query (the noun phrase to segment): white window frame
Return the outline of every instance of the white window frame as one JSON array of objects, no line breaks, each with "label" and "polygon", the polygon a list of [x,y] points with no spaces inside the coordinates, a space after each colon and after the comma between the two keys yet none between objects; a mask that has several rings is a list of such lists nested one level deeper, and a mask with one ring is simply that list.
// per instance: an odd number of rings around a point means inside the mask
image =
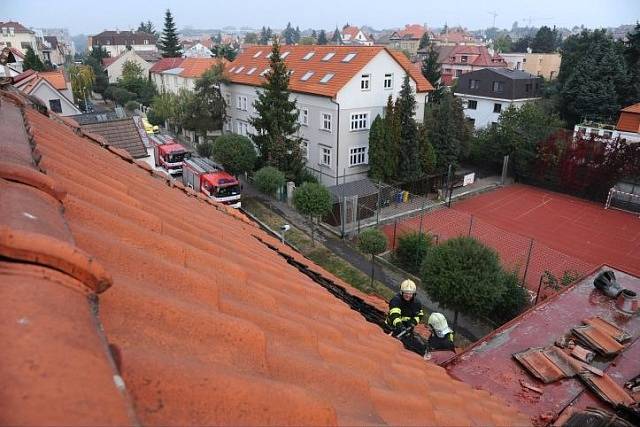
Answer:
[{"label": "white window frame", "polygon": [[304,126],[308,126],[309,124],[309,109],[305,107],[306,108],[301,108],[299,111],[299,123]]},{"label": "white window frame", "polygon": [[247,111],[247,102],[248,104],[247,96],[239,95],[237,97],[237,103],[236,108],[239,110],[243,111]]},{"label": "white window frame", "polygon": [[331,166],[332,154],[332,149],[329,147],[321,145],[319,145],[319,159],[318,161],[319,165],[326,166]]},{"label": "white window frame", "polygon": [[393,73],[385,73],[383,86],[385,90],[389,90],[393,89]]},{"label": "white window frame", "polygon": [[[326,113],[322,112],[320,116],[321,120],[320,121],[321,127],[320,129],[324,131],[331,132],[332,132],[332,114],[330,113]],[[328,122],[328,127],[327,125]]]},{"label": "white window frame", "polygon": [[301,153],[303,158],[304,158],[307,160],[309,160],[309,145],[308,141],[303,139],[301,142],[300,147]]},{"label": "white window frame", "polygon": [[335,52],[327,52],[329,53],[325,54],[321,60],[322,61],[326,62],[333,58],[335,56]]},{"label": "white window frame", "polygon": [[369,112],[356,112],[350,114],[350,131],[354,132],[368,130],[369,128]]},{"label": "white window frame", "polygon": [[360,80],[361,86],[361,91],[369,91],[371,87],[371,75],[370,73],[366,73],[361,75],[361,82]]},{"label": "white window frame", "polygon": [[364,165],[368,164],[368,146],[355,146],[350,148],[349,153],[349,166],[352,167],[357,166]]}]

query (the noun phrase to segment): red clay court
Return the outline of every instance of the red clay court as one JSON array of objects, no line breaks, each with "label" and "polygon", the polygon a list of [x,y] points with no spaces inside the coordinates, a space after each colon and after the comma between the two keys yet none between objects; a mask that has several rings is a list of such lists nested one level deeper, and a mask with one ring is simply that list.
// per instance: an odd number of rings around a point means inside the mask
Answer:
[{"label": "red clay court", "polygon": [[[531,260],[527,269],[526,282],[528,288],[536,291],[541,274],[547,269],[559,278],[566,270],[574,270],[580,274],[585,274],[601,264],[607,264],[636,275],[640,275],[640,220],[637,215],[615,210],[605,210],[604,205],[526,185],[515,184],[453,204],[451,209],[442,209],[426,214],[422,221],[422,229],[437,235],[441,241],[453,237],[470,234],[498,251],[505,267],[517,269],[522,279],[528,255],[531,247]],[[406,231],[419,229],[420,217],[405,220],[396,226],[396,238]],[[391,239],[394,231],[394,223],[382,228]]]}]

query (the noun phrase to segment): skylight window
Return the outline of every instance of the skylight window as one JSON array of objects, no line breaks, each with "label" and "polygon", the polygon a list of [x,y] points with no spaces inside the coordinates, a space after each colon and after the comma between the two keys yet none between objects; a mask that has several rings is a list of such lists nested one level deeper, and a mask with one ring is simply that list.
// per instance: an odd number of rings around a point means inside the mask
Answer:
[{"label": "skylight window", "polygon": [[236,68],[235,74],[239,74],[245,67],[244,66],[240,66],[237,70]]},{"label": "skylight window", "polygon": [[290,53],[290,51],[286,51],[288,52],[284,52],[281,56],[281,59],[285,59]]},{"label": "skylight window", "polygon": [[254,67],[252,68],[249,70],[248,70],[246,74],[248,75],[252,75],[256,70],[258,68]]},{"label": "skylight window", "polygon": [[266,56],[267,59],[271,57],[272,56],[272,52],[269,52]]},{"label": "skylight window", "polygon": [[300,80],[302,81],[306,81],[310,79],[314,74],[314,71],[308,71],[302,76]]},{"label": "skylight window", "polygon": [[303,60],[307,61],[308,60],[314,56],[315,52],[311,51],[312,52],[308,52],[303,58]]},{"label": "skylight window", "polygon": [[230,73],[234,71],[236,67],[235,66],[233,67],[229,70]]},{"label": "skylight window", "polygon": [[351,61],[356,55],[356,53],[348,53],[342,60],[342,62],[347,63]]},{"label": "skylight window", "polygon": [[335,56],[335,52],[328,52],[322,59],[322,61],[328,61]]},{"label": "skylight window", "polygon": [[326,84],[327,83],[333,78],[334,74],[335,73],[327,73],[320,81],[320,83]]},{"label": "skylight window", "polygon": [[264,76],[263,77],[269,72],[270,68],[268,68],[264,70],[260,73],[260,76]]},{"label": "skylight window", "polygon": [[261,50],[257,52],[253,55],[253,58],[257,58],[261,55],[263,51]]}]

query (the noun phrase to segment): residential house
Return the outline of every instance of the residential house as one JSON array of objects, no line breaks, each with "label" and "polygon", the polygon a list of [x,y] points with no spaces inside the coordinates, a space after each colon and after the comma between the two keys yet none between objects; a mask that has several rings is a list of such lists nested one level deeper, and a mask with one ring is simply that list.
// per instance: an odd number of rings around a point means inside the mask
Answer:
[{"label": "residential house", "polygon": [[15,48],[4,47],[0,51],[0,77],[15,77],[22,73],[24,56]]},{"label": "residential house", "polygon": [[509,68],[517,70],[525,71],[538,76],[541,76],[548,80],[555,79],[558,75],[561,63],[561,53],[551,53],[545,54],[528,52],[526,53],[501,53],[500,55],[507,63]]},{"label": "residential house", "polygon": [[149,52],[142,51],[128,50],[116,57],[103,58],[103,65],[109,79],[109,83],[116,83],[122,75],[122,71],[124,64],[128,61],[138,64],[142,68],[144,77],[148,77],[150,69],[160,58],[159,52],[147,51]]},{"label": "residential house", "polygon": [[616,125],[596,122],[586,120],[574,126],[574,138],[581,136],[593,137],[597,139],[619,139],[625,142],[640,142],[640,102],[620,110],[620,115]]},{"label": "residential house", "polygon": [[195,81],[199,78],[209,69],[220,62],[226,63],[227,61],[223,59],[213,58],[164,58],[154,65],[150,70],[151,79],[156,85],[159,90],[173,93],[177,93],[182,88],[192,91],[195,87]]},{"label": "residential house", "polygon": [[405,25],[405,28],[401,30],[395,31],[389,36],[389,44],[392,48],[409,52],[412,55],[416,55],[418,50],[420,41],[424,34],[429,31],[425,26],[417,24],[411,24],[409,25]]},{"label": "residential house", "polygon": [[436,47],[439,53],[438,61],[440,65],[444,84],[449,85],[458,78],[465,73],[485,68],[506,68],[508,64],[504,60],[501,56],[495,53],[484,46],[464,45],[458,45],[454,46],[442,46]]},{"label": "residential house", "polygon": [[[488,392],[453,379],[445,369],[406,350],[398,340],[386,335],[382,319],[388,307],[385,299],[362,293],[262,230],[243,213],[194,194],[123,151],[106,145],[101,137],[79,132],[77,122],[42,116],[27,101],[3,92],[0,104],[0,157],[3,161],[1,230],[0,309],[2,316],[0,383],[12,385],[3,389],[3,423],[9,425],[225,425],[530,425],[531,420],[516,409],[518,402],[507,405]],[[341,289],[339,298],[326,290]]]},{"label": "residential house", "polygon": [[62,69],[58,70],[49,72],[36,72],[31,69],[13,78],[13,86],[24,93],[38,99],[50,110],[63,116],[67,116],[81,113],[74,104],[71,84],[67,79]]},{"label": "residential house", "polygon": [[109,31],[106,30],[101,33],[93,36],[89,36],[88,43],[88,50],[90,51],[99,46],[105,49],[110,57],[116,57],[128,50],[132,49],[138,51],[158,51],[156,44],[157,40],[155,35],[140,31],[119,31],[121,30]]},{"label": "residential house", "polygon": [[9,21],[5,22],[0,22],[0,48],[6,47],[15,48],[23,55],[25,55],[28,47],[32,48],[36,54],[39,54],[37,37],[35,32],[14,21]]},{"label": "residential house", "polygon": [[451,30],[448,29],[441,33],[433,35],[433,43],[437,46],[484,46],[483,42],[472,35],[462,28],[458,27]]},{"label": "residential house", "polygon": [[361,29],[356,26],[344,26],[341,32],[341,39],[343,44],[348,45],[355,45],[353,44],[370,46],[373,45],[373,39],[365,34]]},{"label": "residential house", "polygon": [[215,56],[213,52],[209,48],[205,47],[202,43],[198,42],[193,45],[183,50],[183,57],[188,58],[211,58]]},{"label": "residential house", "polygon": [[65,52],[64,45],[58,41],[57,36],[43,36],[43,46],[42,51],[46,61],[47,59],[52,65],[59,66],[65,64]]},{"label": "residential house", "polygon": [[526,72],[504,68],[485,68],[479,70],[466,73],[459,77],[454,95],[460,97],[463,101],[465,115],[476,128],[482,128],[497,122],[501,112],[511,106],[520,107],[526,103],[541,98],[542,78],[538,77]]},{"label": "residential house", "polygon": [[[379,115],[383,116],[388,97],[397,98],[405,75],[408,74],[417,100],[416,119],[421,121],[428,94],[433,88],[416,67],[412,65],[403,53],[380,46],[300,46],[282,46],[281,54],[291,74],[289,84],[292,98],[296,100],[299,112],[300,136],[304,138],[303,151],[308,169],[328,185],[360,179],[366,176],[368,169],[368,147],[369,131],[372,121]],[[267,46],[252,46],[245,49],[227,68],[229,83],[222,86],[229,107],[225,131],[248,135],[254,132],[248,120],[257,114],[253,106],[270,66],[269,60],[271,48]]]}]

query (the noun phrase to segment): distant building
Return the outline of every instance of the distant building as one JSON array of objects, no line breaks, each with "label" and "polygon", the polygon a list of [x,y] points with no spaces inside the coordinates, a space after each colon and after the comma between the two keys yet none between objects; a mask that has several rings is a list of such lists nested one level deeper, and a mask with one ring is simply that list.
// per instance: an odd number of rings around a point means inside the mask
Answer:
[{"label": "distant building", "polygon": [[389,45],[395,49],[400,50],[407,51],[412,55],[416,55],[420,41],[424,33],[428,31],[424,26],[417,24],[411,24],[409,25],[405,25],[405,28],[401,30],[395,31],[389,36]]},{"label": "distant building", "polygon": [[344,26],[341,32],[341,38],[343,44],[356,44],[369,46],[373,45],[373,39],[367,35],[356,26]]},{"label": "distant building", "polygon": [[486,68],[506,68],[508,64],[501,56],[495,53],[484,46],[466,45],[458,45],[456,46],[440,46],[436,48],[439,53],[438,63],[440,64],[444,84],[449,85],[461,76],[466,73]]},{"label": "distant building", "polygon": [[510,69],[525,71],[538,76],[541,76],[548,80],[555,79],[558,75],[561,63],[561,53],[550,53],[546,54],[538,53],[501,53],[500,55],[507,63]]},{"label": "distant building", "polygon": [[476,128],[483,128],[497,122],[501,112],[511,106],[520,107],[526,103],[540,98],[542,79],[538,77],[523,71],[512,70],[505,68],[486,68],[466,73],[458,78],[455,96],[460,97],[463,102],[465,115]]},{"label": "distant building", "polygon": [[[376,116],[383,116],[388,97],[397,99],[404,77],[407,73],[417,101],[415,116],[418,121],[422,121],[424,109],[432,86],[401,52],[380,46],[297,46],[282,46],[281,54],[291,73],[289,84],[292,99],[296,99],[299,115],[300,135],[304,140],[301,146],[307,169],[327,185],[355,181],[366,177],[368,169],[369,129]],[[247,48],[227,67],[228,83],[224,83],[222,88],[228,107],[224,131],[245,135],[251,135],[255,130],[250,124],[250,119],[256,115],[254,104],[269,69],[269,56],[271,49],[267,46],[252,46]]]},{"label": "distant building", "polygon": [[619,139],[625,142],[640,142],[640,102],[620,110],[620,115],[616,125],[595,122],[586,120],[574,126],[574,138],[581,137],[592,137],[598,139]]},{"label": "distant building", "polygon": [[183,50],[183,57],[190,58],[211,58],[215,56],[213,52],[209,48],[205,47],[202,43],[198,42],[190,47]]},{"label": "distant building", "polygon": [[0,22],[0,48],[8,47],[17,49],[21,54],[25,55],[28,47],[31,47],[35,53],[39,55],[37,38],[35,32],[25,27],[20,23],[12,21],[5,22]]},{"label": "distant building", "polygon": [[142,31],[124,31],[116,30],[114,31],[104,31],[97,35],[89,36],[88,46],[89,52],[99,46],[106,50],[110,57],[116,57],[121,54],[130,49],[138,51],[158,51],[156,44],[157,40],[156,36]]},{"label": "distant building", "polygon": [[149,76],[149,72],[152,66],[161,59],[159,52],[149,51],[142,51],[128,50],[118,56],[106,58],[103,59],[103,65],[109,79],[109,83],[116,83],[122,75],[122,70],[124,65],[128,60],[137,64],[143,69],[143,75],[145,78]]},{"label": "distant building", "polygon": [[33,96],[38,99],[50,110],[63,116],[80,114],[78,108],[74,105],[71,84],[66,77],[62,69],[49,72],[37,72],[29,70],[13,78],[13,85],[25,94]]},{"label": "distant building", "polygon": [[223,59],[213,58],[163,58],[151,67],[150,74],[152,80],[160,92],[178,93],[180,89],[184,89],[193,91],[195,87],[195,81],[203,75],[205,71],[211,68],[220,62],[226,63],[227,61]]},{"label": "distant building", "polygon": [[442,33],[433,35],[433,43],[437,46],[484,46],[483,42],[462,28],[457,28],[452,30],[447,30]]}]

